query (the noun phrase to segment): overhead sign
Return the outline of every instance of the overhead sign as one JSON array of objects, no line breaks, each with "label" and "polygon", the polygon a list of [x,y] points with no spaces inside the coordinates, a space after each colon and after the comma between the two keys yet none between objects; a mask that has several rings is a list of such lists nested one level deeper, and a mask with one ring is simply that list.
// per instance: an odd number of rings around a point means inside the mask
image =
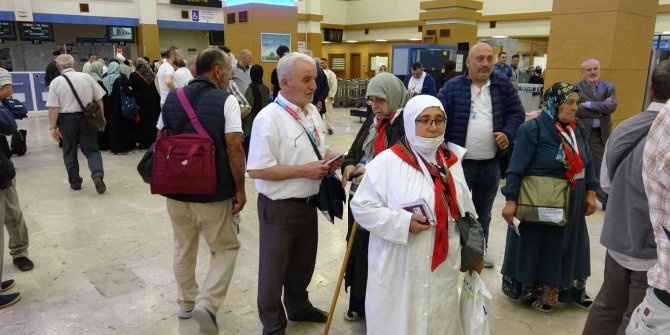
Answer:
[{"label": "overhead sign", "polygon": [[211,7],[216,8],[222,8],[223,6],[222,1],[220,0],[170,0],[170,4],[189,6]]},{"label": "overhead sign", "polygon": [[214,22],[215,12],[208,10],[192,10],[191,17],[192,21],[195,22],[203,22],[207,23]]},{"label": "overhead sign", "polygon": [[0,39],[5,40],[16,40],[16,36],[15,23],[11,21],[0,21]]},{"label": "overhead sign", "polygon": [[19,22],[19,29],[21,40],[29,40],[33,41],[37,40],[44,41],[54,41],[53,28],[51,23],[24,22]]}]

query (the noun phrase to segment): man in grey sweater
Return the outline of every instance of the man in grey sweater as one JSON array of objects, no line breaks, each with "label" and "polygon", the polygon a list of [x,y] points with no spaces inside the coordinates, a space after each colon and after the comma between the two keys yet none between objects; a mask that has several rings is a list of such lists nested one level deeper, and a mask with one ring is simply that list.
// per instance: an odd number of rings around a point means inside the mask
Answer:
[{"label": "man in grey sweater", "polygon": [[642,180],[643,156],[646,137],[654,120],[670,96],[670,61],[663,61],[657,65],[652,74],[652,84],[650,90],[652,102],[645,111],[626,120],[613,131],[607,143],[600,176],[602,189],[609,194],[609,201],[615,206],[607,206],[600,243],[607,248],[604,273],[604,281],[588,317],[583,334],[624,334],[632,313],[644,298],[647,288],[647,271],[653,267],[657,260],[656,247],[653,230],[650,219],[647,198]]}]

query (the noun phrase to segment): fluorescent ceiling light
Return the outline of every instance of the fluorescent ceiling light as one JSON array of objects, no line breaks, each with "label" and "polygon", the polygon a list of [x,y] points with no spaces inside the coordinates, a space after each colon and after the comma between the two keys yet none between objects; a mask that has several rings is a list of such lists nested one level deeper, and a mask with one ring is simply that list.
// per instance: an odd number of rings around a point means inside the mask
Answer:
[{"label": "fluorescent ceiling light", "polygon": [[670,31],[664,31],[663,30],[662,35],[670,35]]},{"label": "fluorescent ceiling light", "polygon": [[322,44],[330,44],[334,42],[326,41],[322,41]]},{"label": "fluorescent ceiling light", "polygon": [[413,41],[420,41],[423,39],[419,38],[411,38],[408,40]]},{"label": "fluorescent ceiling light", "polygon": [[353,40],[347,40],[344,42],[349,43],[356,43],[359,41]]},{"label": "fluorescent ceiling light", "polygon": [[502,39],[507,38],[509,37],[506,35],[493,35],[492,38]]},{"label": "fluorescent ceiling light", "polygon": [[379,42],[386,42],[389,40],[383,39],[377,39],[374,41]]}]

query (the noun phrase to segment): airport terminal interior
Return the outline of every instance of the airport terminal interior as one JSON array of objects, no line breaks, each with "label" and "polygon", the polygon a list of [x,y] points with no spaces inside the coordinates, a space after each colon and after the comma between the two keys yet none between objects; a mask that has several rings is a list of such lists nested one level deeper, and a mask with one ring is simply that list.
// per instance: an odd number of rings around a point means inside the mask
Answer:
[{"label": "airport terminal interior", "polygon": [[[271,73],[277,66],[277,46],[322,58],[337,78],[338,88],[332,104],[328,135],[323,134],[331,152],[348,151],[366,119],[367,85],[384,69],[401,79],[411,76],[418,61],[441,89],[444,62],[453,61],[456,75],[465,73],[469,49],[479,43],[488,43],[497,62],[504,53],[509,65],[515,55],[515,86],[527,119],[541,114],[540,101],[543,90],[556,81],[575,83],[581,81],[584,60],[599,59],[602,80],[616,85],[617,110],[611,117],[613,128],[648,107],[651,72],[659,62],[670,58],[670,0],[248,0],[24,0],[0,0],[0,66],[12,75],[13,96],[27,107],[27,117],[16,121],[19,129],[25,129],[25,153],[11,157],[16,171],[15,183],[29,238],[28,254],[35,267],[25,272],[16,267],[9,252],[10,235],[6,230],[0,278],[15,281],[15,287],[1,294],[20,292],[20,299],[0,311],[0,335],[122,334],[135,335],[199,334],[201,328],[196,318],[180,318],[173,262],[175,252],[174,233],[164,196],[153,195],[136,170],[147,149],[139,146],[118,154],[103,150],[105,192],[100,195],[90,177],[85,156],[78,156],[82,179],[81,190],[73,190],[64,165],[62,150],[52,137],[48,106],[49,88],[45,80],[45,69],[57,53],[73,55],[75,69],[80,72],[93,54],[107,66],[128,60],[133,71],[136,59],[148,56],[150,66],[161,64],[161,53],[176,46],[185,62],[209,48],[227,50],[240,65],[243,49],[251,54],[251,65],[259,65],[264,71],[262,81],[270,88]],[[485,306],[490,330],[476,334],[534,334],[553,335],[582,334],[590,311],[560,302],[551,313],[543,313],[503,294],[501,273],[509,228],[502,215],[506,200],[498,187],[492,209],[487,253],[494,261],[493,267],[485,267],[480,274],[491,295]],[[240,214],[239,233],[240,248],[228,291],[216,315],[219,334],[264,334],[258,307],[260,228],[257,199],[259,195],[253,178],[245,175],[246,205]],[[307,289],[313,306],[325,311],[330,309],[347,249],[347,205],[342,218],[331,223],[318,213],[318,245],[314,273]],[[606,210],[599,200],[594,214],[586,217],[591,271],[586,283],[586,294],[595,299],[603,283],[607,250],[600,242]],[[337,298],[329,334],[366,334],[366,320],[345,320],[350,295],[343,286]],[[286,334],[323,334],[324,323],[287,321]],[[201,238],[195,275],[199,283],[205,280],[211,255],[205,240]],[[464,273],[457,280],[460,293]]]}]

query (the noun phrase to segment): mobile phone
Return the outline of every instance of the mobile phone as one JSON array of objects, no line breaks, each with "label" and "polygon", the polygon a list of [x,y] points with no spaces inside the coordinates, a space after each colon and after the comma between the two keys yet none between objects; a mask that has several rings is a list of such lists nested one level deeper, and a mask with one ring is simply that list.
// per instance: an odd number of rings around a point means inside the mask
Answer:
[{"label": "mobile phone", "polygon": [[348,153],[348,151],[346,151],[332,158],[325,163],[326,165],[330,165],[331,164],[335,161],[347,155]]}]

